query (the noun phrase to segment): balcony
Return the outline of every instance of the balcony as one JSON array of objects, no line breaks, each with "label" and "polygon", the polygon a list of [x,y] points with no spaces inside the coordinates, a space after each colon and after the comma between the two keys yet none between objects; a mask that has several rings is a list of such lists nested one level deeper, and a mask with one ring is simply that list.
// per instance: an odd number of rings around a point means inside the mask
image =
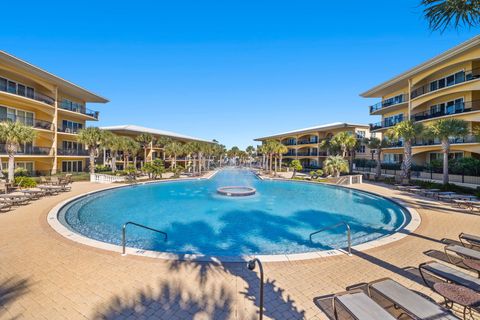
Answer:
[{"label": "balcony", "polygon": [[369,107],[370,108],[370,112],[371,114],[381,109],[400,104],[408,102],[408,96],[407,94],[403,94],[398,96],[384,100],[376,104]]},{"label": "balcony", "polygon": [[88,150],[82,149],[58,149],[57,151],[57,155],[68,156],[88,156],[89,154]]},{"label": "balcony", "polygon": [[[51,148],[45,147],[28,146],[26,147],[21,146],[17,151],[16,154],[19,155],[39,155],[48,156],[50,153]],[[5,155],[3,154],[7,154],[6,148],[6,144],[0,144],[0,154]]]},{"label": "balcony", "polygon": [[442,109],[430,110],[418,113],[411,115],[411,120],[416,121],[420,121],[440,117],[449,115],[460,114],[477,110],[480,110],[480,100],[475,100],[477,101],[473,101],[458,103],[454,104],[450,106],[446,106]]},{"label": "balcony", "polygon": [[15,87],[16,88],[11,88],[9,89],[8,87],[0,86],[0,91],[1,91],[20,96],[34,100],[53,106],[55,101],[54,98],[48,96],[34,91],[33,92],[29,91],[28,92],[20,91]]},{"label": "balcony", "polygon": [[[450,138],[449,140],[450,144],[455,144],[476,143],[480,143],[480,138],[476,136],[470,135],[468,135],[468,136],[456,138]],[[433,146],[437,145],[439,146],[441,145],[441,141],[437,139],[423,140],[422,139],[413,142],[412,146],[416,147],[423,146]],[[389,146],[390,148],[394,148],[403,147],[404,146],[402,141],[398,141],[394,142],[390,142]]]},{"label": "balcony", "polygon": [[62,127],[58,127],[57,130],[59,132],[72,134],[76,134],[81,130],[84,128],[74,128],[66,127],[60,126]]},{"label": "balcony", "polygon": [[460,71],[454,74],[440,79],[436,79],[431,81],[427,84],[416,88],[411,91],[411,100],[421,96],[431,92],[435,91],[452,86],[458,84],[467,82],[475,80],[480,78],[480,68],[470,70]]},{"label": "balcony", "polygon": [[318,139],[314,139],[310,140],[302,140],[298,141],[297,145],[312,144],[316,144],[318,143]]},{"label": "balcony", "polygon": [[39,129],[48,130],[52,130],[52,123],[47,121],[39,120],[34,119],[25,117],[17,116],[7,116],[9,117],[2,116],[4,117],[0,117],[0,122],[5,122],[10,121],[14,122],[16,121],[21,123],[27,126],[33,127]]},{"label": "balcony", "polygon": [[288,152],[282,155],[285,156],[296,156],[296,154],[293,150],[293,152],[288,151],[290,152]]},{"label": "balcony", "polygon": [[59,108],[65,110],[82,114],[92,117],[98,120],[99,113],[98,111],[94,111],[89,109],[84,106],[74,106],[61,103],[59,106]]},{"label": "balcony", "polygon": [[283,142],[283,145],[287,146],[291,146],[296,145],[296,142],[294,141],[285,141],[287,142]]},{"label": "balcony", "polygon": [[370,124],[370,130],[372,131],[392,127],[398,123],[399,123],[403,121],[403,117],[400,117],[394,120],[386,120],[376,123],[374,123]]},{"label": "balcony", "polygon": [[318,156],[318,152],[316,151],[308,151],[306,152],[299,152],[298,151],[297,156]]}]

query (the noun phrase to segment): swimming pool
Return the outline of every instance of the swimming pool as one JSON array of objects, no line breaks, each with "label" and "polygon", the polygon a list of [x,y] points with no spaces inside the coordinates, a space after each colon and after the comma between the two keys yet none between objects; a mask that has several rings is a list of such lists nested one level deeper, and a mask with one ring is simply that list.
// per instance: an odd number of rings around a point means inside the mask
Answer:
[{"label": "swimming pool", "polygon": [[[350,224],[352,233],[352,244],[357,245],[389,235],[405,226],[410,220],[409,212],[390,200],[372,194],[340,187],[294,181],[259,180],[250,170],[223,169],[210,179],[175,181],[129,186],[100,192],[83,197],[68,203],[58,211],[58,220],[70,230],[89,238],[120,246],[122,225],[128,221],[139,223],[168,233],[168,241],[160,234],[132,226],[128,228],[127,247],[183,254],[187,253],[220,256],[237,256],[257,254],[263,255],[304,253],[346,246],[345,228],[333,229],[317,235],[311,243],[309,239],[310,233],[339,222],[344,221]],[[243,197],[226,197],[217,193],[217,188],[225,186],[247,186],[256,189],[255,195]]]}]

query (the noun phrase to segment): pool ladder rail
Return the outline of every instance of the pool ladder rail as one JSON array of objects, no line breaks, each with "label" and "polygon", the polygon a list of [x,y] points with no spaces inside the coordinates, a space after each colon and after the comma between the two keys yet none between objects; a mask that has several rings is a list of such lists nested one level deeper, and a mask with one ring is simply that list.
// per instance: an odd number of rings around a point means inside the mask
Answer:
[{"label": "pool ladder rail", "polygon": [[143,225],[130,221],[124,224],[122,228],[122,256],[126,256],[126,229],[127,225],[133,225],[142,228],[159,233],[164,235],[164,240],[166,241],[168,240],[168,236],[167,233],[160,230],[159,230]]},{"label": "pool ladder rail", "polygon": [[348,255],[350,256],[352,255],[351,250],[351,230],[350,225],[346,222],[343,221],[338,223],[321,229],[310,234],[309,239],[310,237],[310,242],[313,242],[312,239],[313,236],[319,233],[333,229],[335,229],[343,225],[346,227],[347,233],[348,251]]}]

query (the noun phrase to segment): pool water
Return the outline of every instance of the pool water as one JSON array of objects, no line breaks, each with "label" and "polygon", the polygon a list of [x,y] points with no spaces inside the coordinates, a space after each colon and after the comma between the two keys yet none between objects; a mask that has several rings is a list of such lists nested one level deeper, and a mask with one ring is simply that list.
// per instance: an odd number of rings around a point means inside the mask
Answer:
[{"label": "pool water", "polygon": [[[322,228],[343,221],[350,224],[352,232],[352,244],[359,244],[391,234],[406,224],[410,218],[408,212],[390,200],[367,193],[340,187],[294,181],[284,181],[260,180],[252,171],[237,169],[223,169],[210,179],[176,181],[130,186],[101,192],[78,199],[64,206],[59,213],[59,220],[73,231],[93,239],[120,245],[122,225],[130,220],[169,233],[166,243],[162,235],[133,226],[127,226],[127,246],[144,249],[176,253],[198,253],[208,255],[235,256],[247,254],[290,254],[346,247],[345,227],[341,227],[316,235],[311,243],[309,239],[309,234]],[[224,186],[248,186],[256,189],[256,195],[244,197],[227,197],[217,194],[217,188]]]}]

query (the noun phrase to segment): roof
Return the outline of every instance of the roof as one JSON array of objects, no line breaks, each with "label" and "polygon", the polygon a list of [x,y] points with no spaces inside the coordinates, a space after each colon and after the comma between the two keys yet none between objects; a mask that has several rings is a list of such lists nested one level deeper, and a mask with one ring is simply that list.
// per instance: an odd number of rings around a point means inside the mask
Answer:
[{"label": "roof", "polygon": [[118,125],[116,126],[111,126],[101,127],[101,129],[109,131],[126,132],[134,133],[138,134],[145,133],[149,133],[153,135],[165,136],[173,138],[183,139],[193,141],[197,141],[204,142],[213,143],[212,141],[185,135],[169,131],[155,129],[134,125]]},{"label": "roof", "polygon": [[16,57],[4,51],[0,50],[0,61],[7,63],[15,67],[26,71],[48,82],[54,83],[61,89],[67,93],[71,93],[73,95],[78,95],[83,98],[84,98],[86,102],[107,103],[109,100],[103,97],[89,91],[75,84],[57,76],[42,69]]},{"label": "roof", "polygon": [[275,138],[291,134],[301,133],[305,133],[315,131],[324,131],[332,129],[345,128],[360,127],[365,128],[369,128],[369,126],[364,124],[357,124],[341,122],[333,122],[335,123],[324,124],[306,128],[300,129],[295,130],[282,133],[274,134],[273,135],[260,138],[256,138],[255,141],[260,141],[272,138]]},{"label": "roof", "polygon": [[378,97],[382,95],[378,93],[403,81],[407,83],[409,78],[436,65],[454,57],[480,44],[480,35],[477,35],[469,40],[464,42],[425,62],[414,67],[395,77],[372,88],[360,94],[363,97]]}]

